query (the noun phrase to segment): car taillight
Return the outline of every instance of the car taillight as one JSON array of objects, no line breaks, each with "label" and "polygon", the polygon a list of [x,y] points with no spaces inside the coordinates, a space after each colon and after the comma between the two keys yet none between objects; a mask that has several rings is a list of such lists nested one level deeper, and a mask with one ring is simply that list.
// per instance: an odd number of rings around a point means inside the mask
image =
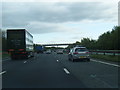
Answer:
[{"label": "car taillight", "polygon": [[78,54],[78,52],[74,52],[73,54]]},{"label": "car taillight", "polygon": [[19,51],[23,51],[25,49],[19,49]]},{"label": "car taillight", "polygon": [[14,49],[9,49],[9,51],[14,51]]}]

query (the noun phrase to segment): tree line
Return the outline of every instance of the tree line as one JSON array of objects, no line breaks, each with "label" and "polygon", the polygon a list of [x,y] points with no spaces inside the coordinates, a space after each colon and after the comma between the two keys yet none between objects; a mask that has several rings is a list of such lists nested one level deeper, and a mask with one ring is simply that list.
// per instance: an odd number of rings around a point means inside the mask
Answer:
[{"label": "tree line", "polygon": [[120,33],[120,26],[114,26],[112,30],[113,31],[108,31],[99,36],[97,40],[92,39],[88,38],[84,38],[80,41],[82,42],[76,41],[77,42],[72,45],[70,45],[66,48],[70,48],[75,46],[78,45],[84,46],[88,48],[88,49],[95,50],[120,50],[120,35],[119,37]]}]

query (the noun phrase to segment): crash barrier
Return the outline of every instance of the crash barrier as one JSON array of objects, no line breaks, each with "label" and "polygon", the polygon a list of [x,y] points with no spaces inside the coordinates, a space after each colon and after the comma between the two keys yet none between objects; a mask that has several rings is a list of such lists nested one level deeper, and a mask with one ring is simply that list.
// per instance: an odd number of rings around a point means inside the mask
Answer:
[{"label": "crash barrier", "polygon": [[108,55],[112,55],[117,56],[115,55],[120,55],[120,50],[90,50],[90,54],[97,54]]}]

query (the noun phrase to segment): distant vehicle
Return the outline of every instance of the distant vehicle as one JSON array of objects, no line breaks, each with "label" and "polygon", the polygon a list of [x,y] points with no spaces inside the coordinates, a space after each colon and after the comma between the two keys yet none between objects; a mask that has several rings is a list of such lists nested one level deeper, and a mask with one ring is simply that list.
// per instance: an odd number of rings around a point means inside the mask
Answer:
[{"label": "distant vehicle", "polygon": [[23,29],[8,29],[7,32],[7,43],[8,51],[10,54],[11,59],[16,59],[20,57],[29,58],[29,57],[33,57],[34,55],[33,39],[33,37],[27,30]]},{"label": "distant vehicle", "polygon": [[79,60],[85,60],[90,61],[89,52],[86,47],[75,47],[71,49],[68,55],[68,59],[74,62],[74,61],[78,59]]},{"label": "distant vehicle", "polygon": [[43,53],[44,47],[42,46],[36,46],[35,49],[36,52],[39,53]]},{"label": "distant vehicle", "polygon": [[63,54],[63,49],[59,49],[58,51],[57,49],[57,54]]},{"label": "distant vehicle", "polygon": [[48,50],[44,53],[49,54],[53,53],[52,52],[51,50]]}]

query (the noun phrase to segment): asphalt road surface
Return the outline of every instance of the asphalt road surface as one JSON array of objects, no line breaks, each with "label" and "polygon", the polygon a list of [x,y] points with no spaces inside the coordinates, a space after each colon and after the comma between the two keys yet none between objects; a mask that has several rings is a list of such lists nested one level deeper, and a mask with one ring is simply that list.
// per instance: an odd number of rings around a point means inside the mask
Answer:
[{"label": "asphalt road surface", "polygon": [[2,66],[2,72],[0,72],[0,75],[2,75],[2,88],[117,88],[119,87],[118,76],[118,71],[119,65],[103,62],[98,61],[93,59],[92,58],[90,62],[84,61],[80,61],[74,62],[68,61],[67,54],[57,54],[53,53],[55,54],[35,54],[35,57],[27,59],[10,60],[10,59],[3,61]]}]

